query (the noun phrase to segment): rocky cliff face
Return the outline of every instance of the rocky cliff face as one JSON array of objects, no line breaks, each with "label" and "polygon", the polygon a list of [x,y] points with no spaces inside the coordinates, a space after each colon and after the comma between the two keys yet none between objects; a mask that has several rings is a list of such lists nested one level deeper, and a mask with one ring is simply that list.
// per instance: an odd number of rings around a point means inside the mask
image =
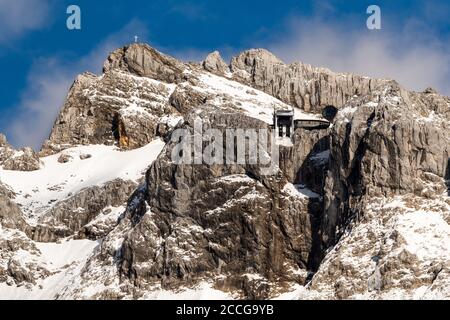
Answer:
[{"label": "rocky cliff face", "polygon": [[[338,243],[322,265],[320,271],[313,280],[312,287],[337,298],[385,296],[390,298],[391,294],[413,298],[419,297],[421,289],[424,297],[432,298],[447,290],[448,258],[447,250],[441,246],[449,240],[448,216],[450,212],[448,192],[445,182],[450,154],[449,122],[450,118],[450,99],[431,92],[417,93],[407,92],[394,82],[363,97],[351,99],[338,115],[331,133],[331,148],[330,167],[325,186],[325,201],[321,232],[325,246]],[[422,239],[427,232],[436,232],[433,240]],[[325,283],[331,280],[335,281],[334,287]],[[355,260],[349,264],[349,256]],[[433,251],[443,253],[433,255]]]},{"label": "rocky cliff face", "polygon": [[[31,151],[19,155],[0,137],[0,197],[0,249],[0,286],[7,286],[10,293],[29,297],[70,298],[103,299],[175,297],[177,291],[256,299],[279,297],[284,298],[422,298],[449,297],[450,189],[450,100],[429,89],[422,93],[409,92],[393,81],[336,73],[300,63],[286,65],[268,51],[260,49],[245,51],[226,64],[217,52],[210,54],[202,64],[185,64],[143,44],[134,44],[115,51],[106,59],[102,76],[85,73],[77,78],[55,123],[51,135],[40,152],[41,160]],[[329,129],[296,129],[290,142],[279,147],[280,162],[273,175],[263,175],[261,166],[248,164],[232,165],[176,165],[171,157],[176,144],[171,138],[175,128],[196,134],[195,119],[203,119],[203,129],[218,129],[223,135],[226,129],[271,129],[273,111],[293,107],[296,119],[320,119],[321,110],[329,104],[340,110]],[[79,255],[66,257],[65,264],[55,266],[53,252],[75,247]],[[52,282],[58,276],[64,285],[52,291]],[[33,167],[35,172],[22,172]],[[16,287],[25,285],[26,291]]]},{"label": "rocky cliff face", "polygon": [[29,231],[29,227],[22,215],[21,211],[17,204],[13,203],[14,194],[2,184],[0,182],[0,225],[5,228],[12,229],[17,229],[21,231],[25,232]]},{"label": "rocky cliff face", "polygon": [[[311,200],[289,183],[281,171],[274,177],[264,177],[257,166],[243,165],[207,165],[197,166],[185,165],[177,166],[172,163],[171,156],[174,144],[169,143],[147,174],[146,201],[148,208],[131,216],[139,222],[126,237],[121,249],[122,258],[121,271],[133,281],[140,283],[164,277],[166,284],[187,281],[206,276],[217,277],[216,286],[228,291],[244,290],[244,295],[250,298],[267,298],[283,282],[294,281],[303,284],[306,278],[306,270],[312,255],[311,219],[314,211],[309,208]],[[233,115],[220,115],[216,113],[203,114],[206,127],[219,128],[233,127],[258,128],[266,124],[251,118]],[[194,126],[192,119],[187,119],[185,127],[192,131]],[[149,244],[146,239],[160,239],[155,243]],[[300,273],[290,273],[285,270],[294,270]],[[321,206],[316,206],[317,215]]]},{"label": "rocky cliff face", "polygon": [[88,74],[79,76],[72,87],[63,109],[56,121],[49,139],[44,145],[40,155],[49,155],[74,145],[104,144],[117,145],[124,149],[134,149],[148,144],[160,134],[159,126],[166,125],[168,120],[177,114],[176,110],[167,103],[172,90],[170,85],[144,78],[138,78],[130,74],[123,73],[118,70],[114,70],[99,77]]},{"label": "rocky cliff face", "polygon": [[383,84],[385,80],[372,79],[356,75],[335,73],[327,69],[314,67],[303,63],[295,63],[287,65],[280,60],[271,53],[263,49],[253,49],[244,52],[233,58],[230,66],[237,80],[248,84],[277,98],[289,104],[309,112],[320,113],[325,105],[332,105],[338,108],[342,107],[353,95],[366,95],[379,85]]},{"label": "rocky cliff face", "polygon": [[224,61],[220,55],[219,51],[214,51],[207,56],[203,63],[203,65],[204,69],[210,72],[220,75],[224,75],[230,72],[230,68],[229,67]]},{"label": "rocky cliff face", "polygon": [[162,81],[166,83],[177,83],[186,80],[186,78],[183,74],[186,68],[184,64],[173,58],[164,54],[149,46],[133,44],[115,51],[109,56],[104,64],[103,72],[107,73],[112,70],[120,70],[139,76]]},{"label": "rocky cliff face", "polygon": [[401,195],[410,193],[420,197],[434,197],[444,192],[442,183],[432,184],[444,180],[450,154],[450,137],[448,127],[450,118],[449,99],[428,94],[408,93],[394,82],[362,98],[355,98],[349,101],[346,108],[341,111],[334,124],[331,136],[331,165],[326,188],[326,218],[331,228],[336,228],[336,217],[343,218],[358,214],[359,208],[355,205],[351,208],[343,208],[342,203],[358,203],[371,197]]},{"label": "rocky cliff face", "polygon": [[3,169],[7,170],[18,171],[30,171],[39,170],[40,166],[39,158],[35,151],[28,147],[16,150],[7,142],[6,138],[7,137],[0,133],[0,165]]}]

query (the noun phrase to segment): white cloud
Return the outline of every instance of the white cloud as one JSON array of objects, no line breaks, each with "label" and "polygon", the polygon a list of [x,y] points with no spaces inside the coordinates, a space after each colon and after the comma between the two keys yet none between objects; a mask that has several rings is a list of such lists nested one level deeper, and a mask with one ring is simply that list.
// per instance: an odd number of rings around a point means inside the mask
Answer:
[{"label": "white cloud", "polygon": [[48,21],[50,10],[50,0],[0,0],[0,43],[4,43],[12,39],[20,36],[29,31],[42,28]]},{"label": "white cloud", "polygon": [[27,86],[23,91],[19,105],[15,107],[17,111],[12,120],[7,126],[6,132],[12,144],[18,146],[29,145],[38,150],[42,143],[48,136],[59,111],[63,104],[69,89],[75,78],[79,74],[86,71],[100,73],[104,61],[110,52],[132,41],[135,34],[139,34],[142,40],[146,37],[147,31],[144,25],[137,20],[133,20],[118,32],[111,35],[97,45],[90,53],[76,60],[55,56],[36,60],[28,75]]},{"label": "white cloud", "polygon": [[360,19],[361,29],[350,31],[353,25],[323,18],[296,18],[292,19],[288,25],[287,30],[267,47],[286,62],[300,61],[314,65],[327,67],[335,71],[344,72],[350,72],[373,77],[388,78],[394,79],[409,89],[420,91],[431,85],[443,94],[450,95],[450,43],[433,35],[430,30],[419,28],[411,21],[400,31],[391,33],[389,23],[384,23],[382,31],[371,31],[366,28],[364,19]]}]

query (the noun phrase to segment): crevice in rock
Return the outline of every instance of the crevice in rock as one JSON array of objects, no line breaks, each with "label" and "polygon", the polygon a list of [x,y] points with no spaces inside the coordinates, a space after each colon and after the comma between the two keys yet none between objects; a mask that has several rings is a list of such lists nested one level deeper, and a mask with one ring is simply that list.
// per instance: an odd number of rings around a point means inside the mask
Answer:
[{"label": "crevice in rock", "polygon": [[315,192],[323,195],[325,180],[328,170],[328,166],[329,160],[318,161],[314,159],[314,156],[330,150],[330,136],[325,136],[318,140],[315,144],[311,151],[306,157],[299,170],[297,171],[294,184],[301,184]]},{"label": "crevice in rock", "polygon": [[306,265],[307,269],[312,273],[317,271],[325,255],[325,251],[321,241],[321,227],[322,217],[324,213],[324,205],[323,200],[325,181],[329,167],[329,158],[325,159],[313,158],[316,156],[321,154],[330,150],[330,136],[328,135],[319,139],[314,145],[311,151],[306,157],[300,168],[296,174],[295,184],[300,184],[320,195],[320,198],[309,198],[308,203],[308,212],[310,216],[311,226],[311,248]]},{"label": "crevice in rock", "polygon": [[446,187],[447,185],[447,193],[449,197],[450,195],[450,158],[448,158],[448,162],[447,164],[445,178],[444,176]]},{"label": "crevice in rock", "polygon": [[317,271],[325,255],[325,251],[323,247],[322,247],[320,230],[323,211],[324,209],[323,203],[323,199],[310,199],[308,203],[308,209],[310,216],[311,222],[311,226],[312,242],[311,251],[308,257],[307,266],[307,270],[313,272]]},{"label": "crevice in rock", "polygon": [[114,117],[113,115],[113,120],[111,124],[111,131],[116,142],[120,140],[120,129],[119,131],[120,115],[117,113],[115,113]]},{"label": "crevice in rock", "polygon": [[439,275],[444,269],[442,265],[437,266],[436,268],[433,272],[433,277],[431,283],[432,284],[434,284],[435,280],[437,279]]}]

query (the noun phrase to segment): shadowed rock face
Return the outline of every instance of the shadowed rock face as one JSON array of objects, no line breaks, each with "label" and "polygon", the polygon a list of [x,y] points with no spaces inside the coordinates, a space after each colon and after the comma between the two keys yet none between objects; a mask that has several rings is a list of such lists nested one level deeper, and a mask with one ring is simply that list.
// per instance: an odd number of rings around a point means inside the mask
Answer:
[{"label": "shadowed rock face", "polygon": [[[284,189],[288,182],[281,170],[277,176],[262,176],[259,166],[243,165],[174,165],[170,159],[174,144],[170,142],[147,174],[146,200],[149,207],[143,205],[129,217],[135,222],[122,247],[121,271],[135,282],[142,284],[164,278],[166,287],[207,277],[226,276],[228,280],[216,280],[216,286],[225,290],[242,290],[246,298],[263,298],[269,296],[269,292],[284,282],[291,281],[302,283],[306,280],[306,270],[312,254],[312,214],[321,211],[320,203],[305,197],[291,195]],[[265,123],[237,114],[220,115],[213,113],[202,114],[208,127],[221,128],[265,128]],[[184,128],[193,130],[192,118],[185,123]],[[248,273],[258,275],[256,280],[247,277]],[[299,275],[291,270],[303,270]],[[272,284],[265,284],[268,279]]]},{"label": "shadowed rock face", "polygon": [[326,175],[328,162],[328,157],[330,145],[329,136],[330,130],[307,130],[299,128],[295,130],[293,137],[293,147],[282,147],[280,151],[280,167],[283,172],[291,183],[304,185],[317,193],[322,194],[323,190],[324,180]]},{"label": "shadowed rock face", "polygon": [[137,184],[131,181],[125,181],[117,179],[102,186],[95,186],[84,189],[66,200],[59,202],[39,218],[38,225],[34,228],[32,237],[34,241],[45,242],[53,242],[58,240],[58,239],[75,235],[82,238],[87,237],[94,239],[100,238],[109,232],[115,225],[115,220],[111,226],[107,226],[105,230],[94,232],[94,226],[88,226],[101,212],[105,207],[116,207],[125,203],[136,188]]},{"label": "shadowed rock face", "polygon": [[448,194],[450,197],[450,159],[449,157],[448,161],[446,173],[446,176],[445,176]]}]

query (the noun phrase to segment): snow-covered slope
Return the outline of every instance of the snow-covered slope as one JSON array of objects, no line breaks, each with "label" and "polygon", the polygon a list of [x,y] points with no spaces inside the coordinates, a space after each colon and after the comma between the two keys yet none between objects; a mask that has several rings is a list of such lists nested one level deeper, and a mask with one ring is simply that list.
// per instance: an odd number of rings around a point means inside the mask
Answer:
[{"label": "snow-covered slope", "polygon": [[[96,145],[73,147],[52,156],[41,158],[43,164],[40,170],[25,172],[11,171],[0,169],[0,180],[16,194],[14,201],[21,206],[23,212],[29,223],[36,223],[37,218],[59,201],[67,198],[85,188],[93,186],[98,186],[115,179],[119,179],[136,181],[142,178],[145,171],[156,158],[164,146],[164,142],[158,139],[143,147],[135,150],[123,151],[114,146]],[[62,158],[66,159],[66,163],[57,162]]]},{"label": "snow-covered slope", "polygon": [[46,270],[45,274],[41,278],[22,286],[16,286],[11,283],[0,283],[0,299],[23,300],[30,300],[43,299],[45,300],[56,299],[58,295],[71,279],[78,277],[81,270],[89,258],[99,245],[99,241],[83,240],[65,240],[59,243],[36,243],[37,252],[31,253],[28,251],[20,249],[10,259],[9,264],[12,261],[20,266],[28,266],[32,265],[42,270]]},{"label": "snow-covered slope", "polygon": [[234,103],[238,108],[244,111],[247,115],[261,120],[269,124],[273,124],[273,116],[274,110],[287,109],[294,109],[294,119],[311,120],[323,119],[315,114],[305,112],[298,108],[294,108],[279,100],[265,93],[227,78],[208,73],[203,73],[198,76],[200,81],[199,86],[194,86],[194,89],[213,95],[214,99],[210,102],[218,106],[225,105],[230,102]]}]

